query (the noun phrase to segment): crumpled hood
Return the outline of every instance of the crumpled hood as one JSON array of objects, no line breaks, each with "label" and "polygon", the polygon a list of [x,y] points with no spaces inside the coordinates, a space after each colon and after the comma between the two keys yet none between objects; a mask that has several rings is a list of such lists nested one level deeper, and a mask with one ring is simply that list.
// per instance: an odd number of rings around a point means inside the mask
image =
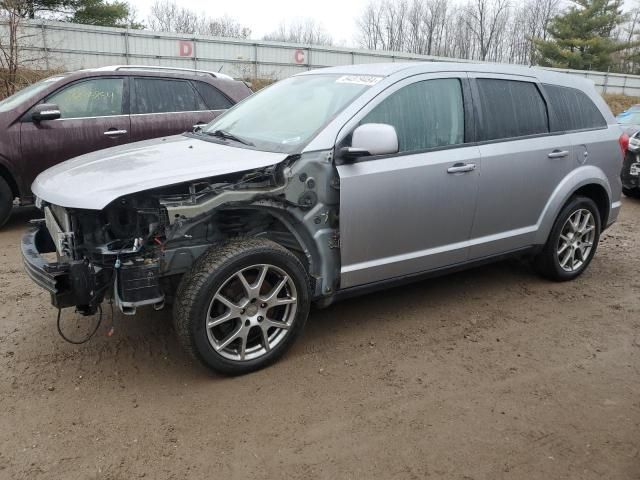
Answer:
[{"label": "crumpled hood", "polygon": [[134,143],[98,151],[69,160],[46,170],[37,177],[32,186],[33,193],[46,202],[64,207],[100,210],[119,197],[151,189],[215,176],[261,168],[279,163],[286,158],[286,154],[259,151],[222,145],[188,136],[179,135]]}]

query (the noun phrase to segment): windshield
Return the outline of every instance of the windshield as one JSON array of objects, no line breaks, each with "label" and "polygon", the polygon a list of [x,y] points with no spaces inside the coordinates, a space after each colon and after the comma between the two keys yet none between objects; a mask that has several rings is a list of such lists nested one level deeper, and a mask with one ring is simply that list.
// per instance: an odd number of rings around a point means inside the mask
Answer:
[{"label": "windshield", "polygon": [[629,125],[640,124],[640,109],[635,108],[624,112],[620,114],[616,117],[618,123],[624,125]]},{"label": "windshield", "polygon": [[15,108],[25,101],[26,101],[43,91],[53,83],[64,77],[62,76],[54,76],[33,84],[21,90],[1,101],[0,102],[0,112],[5,112]]},{"label": "windshield", "polygon": [[272,152],[293,153],[309,141],[317,131],[327,124],[333,117],[369,87],[379,81],[381,77],[345,75],[326,75],[318,74],[293,77],[277,83],[253,95],[205,127],[202,133],[212,135],[217,132],[219,137],[232,141],[233,137],[258,149]]}]

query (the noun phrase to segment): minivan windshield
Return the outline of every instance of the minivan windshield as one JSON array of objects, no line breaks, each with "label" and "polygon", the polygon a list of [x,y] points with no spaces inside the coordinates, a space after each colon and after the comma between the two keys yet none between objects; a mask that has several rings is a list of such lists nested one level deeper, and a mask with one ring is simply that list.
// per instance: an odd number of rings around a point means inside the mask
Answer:
[{"label": "minivan windshield", "polygon": [[292,77],[277,83],[251,96],[205,127],[202,133],[231,141],[237,146],[249,145],[261,150],[283,153],[293,153],[310,140],[316,132],[324,126],[359,95],[379,81],[381,77],[353,75],[312,74]]},{"label": "minivan windshield", "polygon": [[35,96],[46,89],[53,83],[64,77],[59,75],[57,76],[51,77],[31,85],[21,90],[1,101],[0,102],[0,112],[6,112],[15,108],[24,102]]}]

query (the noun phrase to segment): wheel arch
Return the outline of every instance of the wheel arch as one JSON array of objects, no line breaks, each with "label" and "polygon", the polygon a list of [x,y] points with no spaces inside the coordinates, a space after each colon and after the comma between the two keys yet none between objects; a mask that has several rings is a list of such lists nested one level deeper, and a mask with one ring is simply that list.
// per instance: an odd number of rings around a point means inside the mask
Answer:
[{"label": "wheel arch", "polygon": [[602,170],[590,164],[574,170],[559,183],[546,205],[539,219],[537,231],[534,243],[538,245],[544,245],[553,227],[555,221],[562,209],[571,198],[577,195],[582,195],[592,199],[596,204],[600,213],[602,229],[607,225],[611,210],[612,191],[608,179]]},{"label": "wheel arch", "polygon": [[[228,207],[221,210],[223,212],[234,212],[235,215],[246,213],[256,214],[256,212],[268,218],[272,221],[271,227],[275,226],[276,229],[271,228],[265,231],[251,232],[250,230],[239,233],[251,236],[261,237],[266,237],[280,245],[298,256],[307,269],[312,279],[321,274],[321,258],[315,242],[309,233],[299,221],[292,215],[286,211],[281,209],[271,207],[259,206],[240,206],[236,207]],[[229,233],[238,233],[230,230]],[[288,234],[281,235],[286,232]]]}]

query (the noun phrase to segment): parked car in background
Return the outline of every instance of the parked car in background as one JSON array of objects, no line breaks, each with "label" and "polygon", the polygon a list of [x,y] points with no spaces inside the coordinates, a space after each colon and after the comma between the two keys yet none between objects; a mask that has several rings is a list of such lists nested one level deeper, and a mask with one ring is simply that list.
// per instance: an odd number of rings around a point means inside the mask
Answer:
[{"label": "parked car in background", "polygon": [[219,114],[252,93],[245,83],[219,73],[160,67],[136,66],[111,66],[56,75],[28,87],[0,102],[0,227],[8,220],[15,198],[23,205],[32,202],[31,183],[39,173],[60,162],[92,151],[162,136],[177,134],[208,123]]},{"label": "parked car in background", "polygon": [[616,120],[618,123],[629,136],[631,136],[640,131],[640,105],[634,105],[617,116],[616,115]]},{"label": "parked car in background", "polygon": [[630,136],[629,142],[623,163],[621,174],[622,186],[622,190],[625,195],[632,198],[640,198],[640,130]]},{"label": "parked car in background", "polygon": [[[370,291],[512,255],[529,255],[541,273],[556,281],[572,280],[584,272],[595,254],[601,232],[615,222],[620,209],[620,170],[627,137],[590,81],[554,72],[514,66],[444,63],[397,63],[342,66],[299,74],[260,91],[197,132],[89,154],[46,170],[33,184],[44,219],[22,239],[25,268],[35,282],[49,291],[56,308],[74,307],[86,316],[96,314],[107,297],[125,314],[133,314],[140,306],[173,303],[175,330],[186,350],[205,366],[224,373],[239,374],[263,367],[278,359],[302,331],[312,302],[325,306],[338,298]],[[41,254],[57,252],[58,262],[48,262]]]}]

